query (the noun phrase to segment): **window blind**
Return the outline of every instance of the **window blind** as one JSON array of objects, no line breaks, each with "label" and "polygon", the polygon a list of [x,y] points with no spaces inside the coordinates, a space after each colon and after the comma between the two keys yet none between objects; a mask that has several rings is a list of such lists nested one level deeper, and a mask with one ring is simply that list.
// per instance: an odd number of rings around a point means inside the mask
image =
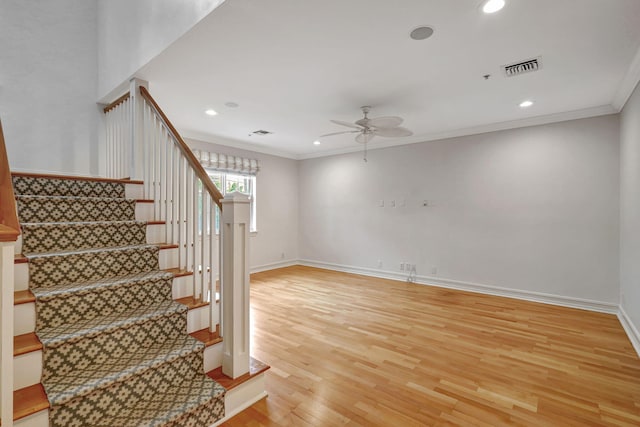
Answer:
[{"label": "window blind", "polygon": [[192,151],[196,157],[205,168],[215,169],[221,171],[239,173],[251,175],[256,175],[260,169],[259,163],[257,159],[252,159],[217,153],[197,149]]}]

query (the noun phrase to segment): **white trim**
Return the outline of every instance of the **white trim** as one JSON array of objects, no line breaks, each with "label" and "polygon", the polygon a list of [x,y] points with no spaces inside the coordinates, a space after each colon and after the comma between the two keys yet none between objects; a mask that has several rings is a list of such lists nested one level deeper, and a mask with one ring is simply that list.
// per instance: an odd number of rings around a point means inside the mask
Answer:
[{"label": "white trim", "polygon": [[19,173],[32,174],[56,175],[61,176],[67,176],[85,178],[108,179],[114,179],[103,175],[95,175],[87,173],[83,173],[63,171],[55,171],[43,170],[20,168],[11,168],[11,172]]},{"label": "white trim", "polygon": [[299,158],[296,154],[284,151],[274,149],[260,145],[213,135],[200,132],[180,129],[179,132],[182,137],[186,139],[230,147],[238,149],[287,158],[295,160]]},{"label": "white trim", "polygon": [[[613,314],[618,313],[618,305],[614,303],[609,303],[577,298],[501,287],[462,281],[424,276],[415,276],[416,284],[454,289],[499,296],[548,304]],[[311,260],[300,260],[299,264],[307,266],[383,278],[403,281],[407,279],[407,275],[389,271],[361,267],[357,267]]]},{"label": "white trim", "polygon": [[621,111],[640,80],[640,49],[639,47],[627,71],[618,88],[612,101],[612,105],[618,112]]},{"label": "white trim", "polygon": [[621,304],[618,311],[617,316],[621,324],[638,355],[640,358],[640,333],[622,306]]},{"label": "white trim", "polygon": [[[527,127],[600,116],[618,113],[620,111],[609,105],[602,105],[600,106],[533,117],[478,126],[441,132],[418,136],[411,140],[405,142],[396,139],[383,141],[381,140],[368,144],[368,150],[372,150],[390,147],[395,147],[432,141],[464,136],[475,135],[492,132]],[[301,160],[349,153],[362,151],[362,145],[353,144],[355,145],[345,148],[327,151],[299,154],[296,158]]]},{"label": "white trim", "polygon": [[301,264],[296,260],[287,260],[255,266],[250,268],[250,272],[251,274],[275,269],[288,267]]},{"label": "white trim", "polygon": [[225,413],[225,416],[209,427],[215,427],[230,420],[233,417],[256,403],[263,399],[268,398],[268,394],[265,390],[262,393],[249,400],[244,403],[228,413]]},{"label": "white trim", "polygon": [[[602,105],[594,107],[539,116],[472,127],[416,136],[408,140],[389,139],[385,140],[378,140],[368,144],[368,149],[373,150],[391,147],[395,147],[457,137],[482,134],[492,132],[527,127],[600,116],[619,113],[619,109],[611,105]],[[194,131],[180,130],[181,135],[187,139],[204,142],[281,157],[297,160],[325,157],[362,151],[362,146],[358,144],[343,148],[332,150],[303,153],[294,153],[287,151],[277,150],[264,146],[226,138]]]}]

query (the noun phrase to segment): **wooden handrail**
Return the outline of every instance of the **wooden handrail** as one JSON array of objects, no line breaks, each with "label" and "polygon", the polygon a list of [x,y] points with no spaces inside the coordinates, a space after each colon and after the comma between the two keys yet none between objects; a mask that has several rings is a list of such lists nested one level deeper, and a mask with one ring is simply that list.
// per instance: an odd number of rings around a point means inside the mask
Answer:
[{"label": "wooden handrail", "polygon": [[130,98],[130,92],[128,92],[123,95],[116,99],[116,100],[109,104],[103,109],[104,113],[106,113],[113,109]]},{"label": "wooden handrail", "polygon": [[17,215],[16,203],[12,183],[7,154],[1,120],[0,122],[0,242],[16,241],[20,232],[20,227]]},{"label": "wooden handrail", "polygon": [[178,147],[196,173],[196,175],[201,181],[204,187],[210,195],[219,208],[222,209],[221,201],[223,197],[198,160],[159,106],[145,87],[140,86],[140,91],[141,95],[150,105],[161,119],[177,143]]}]

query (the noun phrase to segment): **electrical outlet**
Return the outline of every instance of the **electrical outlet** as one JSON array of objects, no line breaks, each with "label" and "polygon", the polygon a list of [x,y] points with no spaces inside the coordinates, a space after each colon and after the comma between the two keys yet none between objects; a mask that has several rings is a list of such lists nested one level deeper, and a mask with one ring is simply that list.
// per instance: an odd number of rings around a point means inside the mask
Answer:
[{"label": "electrical outlet", "polygon": [[405,267],[405,263],[400,263],[400,270],[403,271],[404,271]]},{"label": "electrical outlet", "polygon": [[391,200],[390,202],[390,206],[393,207],[397,206],[396,205],[395,200]]},{"label": "electrical outlet", "polygon": [[382,261],[380,260],[377,261],[377,266],[378,268],[382,268]]},{"label": "electrical outlet", "polygon": [[431,268],[431,274],[433,275],[437,275],[438,270],[437,267],[436,268],[435,266]]},{"label": "electrical outlet", "polygon": [[285,257],[285,252],[282,252],[281,255],[281,259],[284,259]]}]

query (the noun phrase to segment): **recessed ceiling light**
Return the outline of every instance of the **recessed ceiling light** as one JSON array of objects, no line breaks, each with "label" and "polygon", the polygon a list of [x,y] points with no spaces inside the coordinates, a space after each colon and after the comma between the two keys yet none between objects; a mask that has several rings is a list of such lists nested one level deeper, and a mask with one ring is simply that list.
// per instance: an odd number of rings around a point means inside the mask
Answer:
[{"label": "recessed ceiling light", "polygon": [[502,9],[505,5],[505,0],[488,0],[483,4],[482,8],[483,12],[487,14],[491,14],[496,12]]},{"label": "recessed ceiling light", "polygon": [[522,102],[518,105],[522,108],[526,108],[529,107],[533,105],[533,101],[529,100],[526,100]]},{"label": "recessed ceiling light", "polygon": [[225,105],[226,106],[229,108],[238,108],[239,106],[239,104],[234,102],[226,102]]},{"label": "recessed ceiling light", "polygon": [[205,114],[206,114],[210,116],[214,116],[218,114],[215,110],[211,109],[207,109],[206,111],[205,109]]},{"label": "recessed ceiling light", "polygon": [[316,146],[321,144],[322,143],[318,140],[316,140],[312,143],[315,145],[316,145]]},{"label": "recessed ceiling light", "polygon": [[432,36],[434,32],[433,28],[426,26],[421,26],[414,29],[410,32],[410,37],[415,40],[423,40],[428,38]]}]

